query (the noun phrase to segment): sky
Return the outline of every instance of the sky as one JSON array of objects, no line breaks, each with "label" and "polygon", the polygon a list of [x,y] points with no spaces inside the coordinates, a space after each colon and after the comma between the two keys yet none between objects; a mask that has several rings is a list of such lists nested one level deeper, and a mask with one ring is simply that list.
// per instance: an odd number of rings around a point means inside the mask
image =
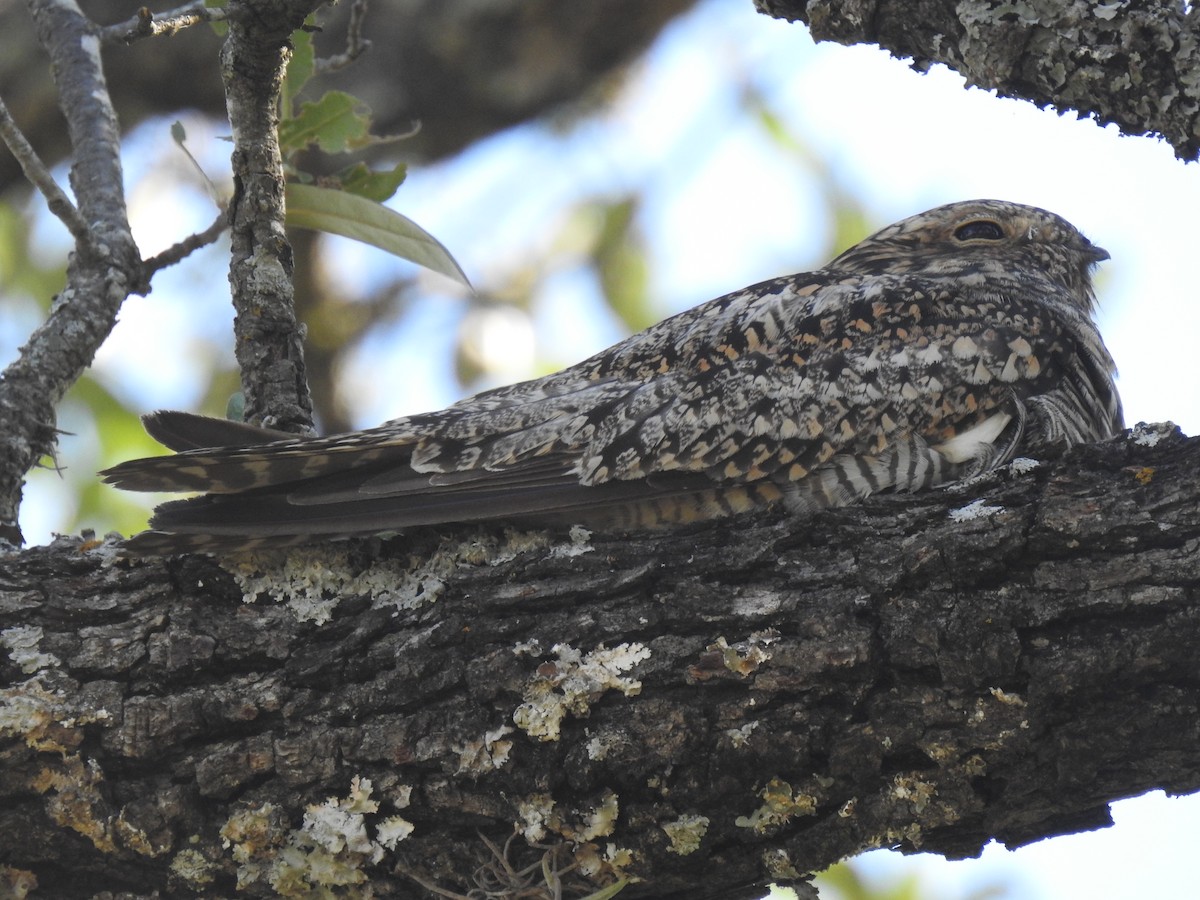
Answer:
[{"label": "sky", "polygon": [[[831,239],[826,198],[832,193],[856,197],[879,226],[945,202],[989,196],[1029,203],[1063,215],[1113,255],[1099,271],[1100,328],[1118,365],[1127,422],[1172,420],[1190,434],[1200,430],[1200,357],[1189,344],[1200,328],[1194,285],[1195,217],[1200,205],[1198,171],[1175,160],[1168,145],[962,86],[962,78],[940,67],[923,76],[875,48],[814,45],[803,27],[755,15],[748,0],[709,0],[670,29],[629,77],[609,111],[571,130],[524,127],[486,141],[451,162],[413,171],[392,205],[443,240],[478,287],[501,281],[561,231],[567,207],[591,196],[645,190],[639,223],[648,238],[656,312],[664,316],[756,281],[821,264]],[[871,871],[890,879],[901,865],[917,865],[941,898],[961,897],[997,876],[1018,886],[1020,898],[1194,898],[1197,892],[1189,858],[1200,830],[1200,797],[1172,800],[1159,794],[1113,804],[1117,827],[1007,851],[992,845],[980,860],[952,863],[880,852],[864,858]],[[194,408],[201,386],[192,374],[228,335],[225,276],[217,249],[194,266],[162,273],[148,298],[131,298],[96,364],[105,383],[138,409]],[[461,396],[449,362],[468,298],[436,275],[426,275],[424,299],[392,329],[369,344],[342,372],[360,426],[445,405]],[[500,350],[495,380],[515,380],[581,359],[625,336],[585,272],[567,267],[549,278],[530,315],[504,313],[482,322],[485,343]],[[200,187],[178,188],[183,162],[130,182],[131,209],[144,256],[207,225],[213,215]],[[372,249],[341,241],[336,252],[337,274],[350,294],[364,293],[407,269]],[[33,543],[60,526],[50,512],[71,504],[51,475],[31,478],[23,527]],[[804,146],[792,153],[769,141],[741,103],[747,91],[760,96]],[[228,146],[204,123],[191,122],[188,147],[212,173],[227,167]],[[170,157],[172,150],[162,125],[139,130],[130,142],[131,159]],[[88,466],[86,425],[77,440],[64,440],[62,455],[69,465]],[[61,228],[46,222],[44,243],[62,242]]]}]

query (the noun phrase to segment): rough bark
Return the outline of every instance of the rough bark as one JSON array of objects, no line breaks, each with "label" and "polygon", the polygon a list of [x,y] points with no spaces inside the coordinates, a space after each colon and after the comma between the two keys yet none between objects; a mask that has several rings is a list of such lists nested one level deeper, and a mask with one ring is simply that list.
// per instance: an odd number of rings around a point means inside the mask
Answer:
[{"label": "rough bark", "polygon": [[291,57],[290,35],[326,0],[230,0],[229,32],[220,57],[230,123],[235,139],[232,161],[234,195],[230,205],[231,253],[230,282],[235,312],[235,349],[245,401],[243,418],[251,423],[294,433],[313,434],[312,407],[304,362],[303,329],[296,317],[292,280],[294,258],[284,230],[284,174],[278,135],[280,97],[286,66]]},{"label": "rough bark", "polygon": [[1159,135],[1169,142],[1180,159],[1195,160],[1200,152],[1200,7],[1167,0],[1141,3],[1096,3],[1091,0],[1003,3],[980,0],[754,0],[758,9],[774,17],[805,22],[816,41],[877,44],[899,57],[911,58],[915,67],[923,70],[940,62],[962,74],[969,84],[1064,111],[1074,110],[1133,135]]},{"label": "rough bark", "polygon": [[1145,429],[1020,473],[1007,471],[956,490],[878,500],[811,519],[745,519],[663,534],[565,538],[464,530],[294,552],[275,574],[202,557],[115,563],[109,545],[82,547],[73,539],[5,558],[0,567],[0,834],[0,878],[36,880],[47,896],[88,896],[101,889],[174,895],[296,895],[322,878],[362,879],[382,896],[423,896],[410,875],[459,893],[504,870],[487,846],[520,832],[507,851],[514,871],[548,854],[551,868],[581,863],[562,880],[593,888],[620,875],[638,878],[621,897],[749,897],[867,847],[893,846],[972,856],[992,837],[1011,845],[1109,823],[1107,802],[1158,787],[1179,794],[1200,788],[1200,700],[1194,662],[1199,650],[1200,439]]}]

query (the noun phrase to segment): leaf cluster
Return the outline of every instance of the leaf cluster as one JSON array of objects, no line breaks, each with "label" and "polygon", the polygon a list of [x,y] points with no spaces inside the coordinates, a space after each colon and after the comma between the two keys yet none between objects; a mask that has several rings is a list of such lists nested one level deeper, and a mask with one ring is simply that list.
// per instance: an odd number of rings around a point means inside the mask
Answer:
[{"label": "leaf cluster", "polygon": [[360,161],[352,162],[330,176],[316,177],[299,167],[303,154],[314,147],[326,155],[345,155],[377,145],[399,141],[411,135],[377,136],[371,133],[372,117],[369,106],[347,92],[330,90],[314,101],[299,101],[300,94],[317,72],[311,32],[299,30],[293,37],[294,48],[283,91],[279,141],[289,181],[286,190],[288,225],[336,234],[366,243],[418,264],[470,287],[467,277],[451,254],[437,239],[408,218],[384,205],[404,182],[408,170],[403,162],[377,171]]}]

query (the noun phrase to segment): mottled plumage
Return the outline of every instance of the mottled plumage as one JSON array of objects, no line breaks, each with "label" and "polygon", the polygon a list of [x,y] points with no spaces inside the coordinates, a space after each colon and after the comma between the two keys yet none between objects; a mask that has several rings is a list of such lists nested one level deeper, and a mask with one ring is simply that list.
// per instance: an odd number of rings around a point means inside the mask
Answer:
[{"label": "mottled plumage", "polygon": [[1124,428],[1111,359],[1093,323],[1092,266],[1109,256],[1054,213],[1012,203],[982,199],[943,206],[883,229],[813,272],[766,281],[682,312],[560,373],[476,395],[441,411],[392,420],[374,429],[308,440],[180,413],[155,413],[146,427],[177,455],[126,462],[104,473],[108,482],[133,491],[204,491],[204,496],[160,505],[148,531],[130,540],[133,552],[156,553],[243,547],[308,538],[376,533],[443,522],[503,520],[633,528],[696,521],[778,503],[796,512],[849,503],[878,490],[919,490],[986,471],[1020,454],[1106,438]]}]

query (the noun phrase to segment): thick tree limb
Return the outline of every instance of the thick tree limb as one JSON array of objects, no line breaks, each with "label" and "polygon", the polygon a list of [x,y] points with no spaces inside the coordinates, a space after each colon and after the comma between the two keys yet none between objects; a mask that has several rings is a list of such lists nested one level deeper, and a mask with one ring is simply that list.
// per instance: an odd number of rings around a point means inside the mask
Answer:
[{"label": "thick tree limb", "polygon": [[[465,894],[475,874],[515,880],[487,847],[522,831],[507,852],[513,872],[540,859],[591,889],[620,873],[638,878],[621,897],[755,897],[768,880],[785,881],[872,845],[973,855],[991,836],[1010,844],[1108,824],[1107,802],[1156,788],[1182,793],[1200,788],[1199,609],[1195,595],[1200,569],[1200,440],[1142,431],[1017,475],[1009,471],[959,490],[888,499],[806,520],[739,520],[680,532],[568,541],[470,530],[296,553],[273,578],[196,557],[149,563],[113,563],[107,547],[86,550],[71,540],[6,558],[0,576],[0,812],[0,862],[54,896],[86,896],[103,887],[143,896],[154,890],[259,896],[311,883],[320,874],[367,878],[381,894],[418,895],[407,875]],[[242,603],[243,590],[293,598]]]},{"label": "thick tree limb", "polygon": [[1102,124],[1115,123],[1128,135],[1160,135],[1170,143],[1179,159],[1195,160],[1200,152],[1200,7],[1167,0],[1149,3],[1097,3],[1086,1],[1005,4],[978,0],[754,0],[757,7],[767,15],[807,23],[814,39],[845,44],[874,43],[926,70],[933,63],[942,63],[962,74],[969,84],[1064,111],[1072,109],[1094,118]]}]

